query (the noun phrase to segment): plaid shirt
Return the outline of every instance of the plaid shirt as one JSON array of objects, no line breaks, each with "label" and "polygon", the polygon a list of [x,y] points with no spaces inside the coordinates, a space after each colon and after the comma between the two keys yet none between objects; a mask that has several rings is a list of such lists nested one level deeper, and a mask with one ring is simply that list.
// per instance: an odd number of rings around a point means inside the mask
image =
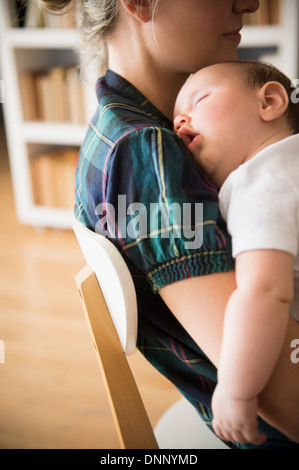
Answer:
[{"label": "plaid shirt", "polygon": [[[235,266],[231,254],[230,239],[225,230],[225,224],[219,213],[217,191],[209,182],[200,176],[192,158],[182,141],[174,134],[172,122],[159,112],[142,94],[123,78],[108,70],[105,76],[98,80],[96,88],[99,106],[89,126],[81,149],[76,178],[76,217],[91,229],[104,231],[121,252],[132,274],[136,289],[139,309],[138,328],[138,347],[145,357],[191,401],[208,424],[211,425],[211,397],[216,384],[216,369],[168,309],[157,292],[163,286],[189,277],[232,270]],[[186,248],[186,236],[182,229],[184,221],[175,219],[182,213],[172,214],[167,226],[157,224],[158,213],[150,211],[151,203],[158,203],[167,208],[176,202],[182,209],[186,203],[194,211],[197,203],[203,203],[203,216],[200,223],[192,218],[192,230],[201,230],[202,244],[194,249]],[[141,208],[144,212],[138,220],[145,224],[148,232],[140,234],[140,227],[136,222],[136,212]],[[123,207],[119,213],[120,203]]]}]

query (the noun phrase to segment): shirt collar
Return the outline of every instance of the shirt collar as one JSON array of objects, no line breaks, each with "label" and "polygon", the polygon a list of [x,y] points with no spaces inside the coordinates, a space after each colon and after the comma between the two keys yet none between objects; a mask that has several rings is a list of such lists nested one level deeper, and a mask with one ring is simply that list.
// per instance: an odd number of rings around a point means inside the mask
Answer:
[{"label": "shirt collar", "polygon": [[[173,130],[173,122],[153,105],[143,94],[128,81],[126,79],[112,71],[109,68],[106,72],[104,79],[106,83],[108,87],[116,89],[117,93],[123,96],[132,100],[147,112],[157,119],[162,126],[169,129],[169,130]],[[97,81],[97,92],[98,100],[100,97],[100,83],[103,79],[102,78]]]}]

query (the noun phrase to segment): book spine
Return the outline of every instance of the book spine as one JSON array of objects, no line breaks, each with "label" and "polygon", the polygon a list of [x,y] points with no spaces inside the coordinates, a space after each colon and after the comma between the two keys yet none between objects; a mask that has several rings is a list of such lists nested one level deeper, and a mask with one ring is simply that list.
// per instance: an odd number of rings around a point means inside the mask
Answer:
[{"label": "book spine", "polygon": [[72,209],[74,208],[75,198],[75,175],[78,157],[78,149],[71,148],[64,150],[57,150],[41,153],[30,159],[31,177],[32,183],[34,204],[50,207]]},{"label": "book spine", "polygon": [[280,23],[281,15],[282,0],[260,0],[260,7],[256,12],[252,14],[248,14],[244,15],[244,25],[251,25],[255,26],[262,25],[276,25]]},{"label": "book spine", "polygon": [[46,71],[24,71],[20,73],[19,77],[21,100],[23,112],[23,117],[25,121],[67,122],[77,124],[86,124],[86,118],[83,87],[81,79],[76,67],[66,67],[58,66]]}]

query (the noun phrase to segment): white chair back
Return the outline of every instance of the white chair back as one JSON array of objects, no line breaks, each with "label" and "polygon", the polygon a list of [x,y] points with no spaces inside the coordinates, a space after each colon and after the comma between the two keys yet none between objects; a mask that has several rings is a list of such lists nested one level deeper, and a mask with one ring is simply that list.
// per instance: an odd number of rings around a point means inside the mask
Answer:
[{"label": "white chair back", "polygon": [[94,271],[100,286],[122,346],[124,351],[127,355],[132,353],[136,350],[137,330],[137,301],[135,288],[131,274],[121,254],[110,240],[103,236],[92,231],[75,218],[73,224],[73,228],[87,265]]},{"label": "white chair back", "polygon": [[[73,220],[73,228],[88,266],[78,273],[76,280],[93,338],[96,351],[102,366],[101,371],[107,386],[108,394],[122,448],[141,449],[157,449],[159,444],[160,449],[219,449],[228,448],[207,427],[198,415],[194,407],[184,398],[180,400],[169,409],[158,422],[154,433],[127,359],[122,350],[128,355],[136,350],[137,326],[137,304],[135,288],[131,275],[123,258],[117,249],[109,239],[90,230],[77,220]],[[102,309],[103,296],[108,309]],[[94,281],[99,285],[100,290],[94,289]]]}]

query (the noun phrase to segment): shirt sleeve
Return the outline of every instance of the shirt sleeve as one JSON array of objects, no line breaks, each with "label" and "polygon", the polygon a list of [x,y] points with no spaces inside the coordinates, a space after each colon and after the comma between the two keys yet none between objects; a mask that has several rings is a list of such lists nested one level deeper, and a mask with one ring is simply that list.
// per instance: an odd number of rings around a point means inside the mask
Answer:
[{"label": "shirt sleeve", "polygon": [[273,249],[285,251],[295,256],[297,255],[297,217],[298,197],[294,188],[289,184],[271,176],[270,171],[255,172],[245,171],[242,166],[230,175],[220,192],[220,209],[227,222],[228,230],[232,237],[233,254],[235,258],[240,252],[259,249]]},{"label": "shirt sleeve", "polygon": [[191,156],[180,139],[170,130],[158,128],[143,128],[129,133],[117,143],[107,162],[107,172],[105,198],[105,203],[113,217],[105,219],[107,232],[115,241],[130,264],[146,275],[154,291],[173,282],[191,277],[217,272],[224,272],[234,269],[234,263],[231,254],[231,246],[225,223],[219,212],[218,194],[216,188],[200,176]]}]

